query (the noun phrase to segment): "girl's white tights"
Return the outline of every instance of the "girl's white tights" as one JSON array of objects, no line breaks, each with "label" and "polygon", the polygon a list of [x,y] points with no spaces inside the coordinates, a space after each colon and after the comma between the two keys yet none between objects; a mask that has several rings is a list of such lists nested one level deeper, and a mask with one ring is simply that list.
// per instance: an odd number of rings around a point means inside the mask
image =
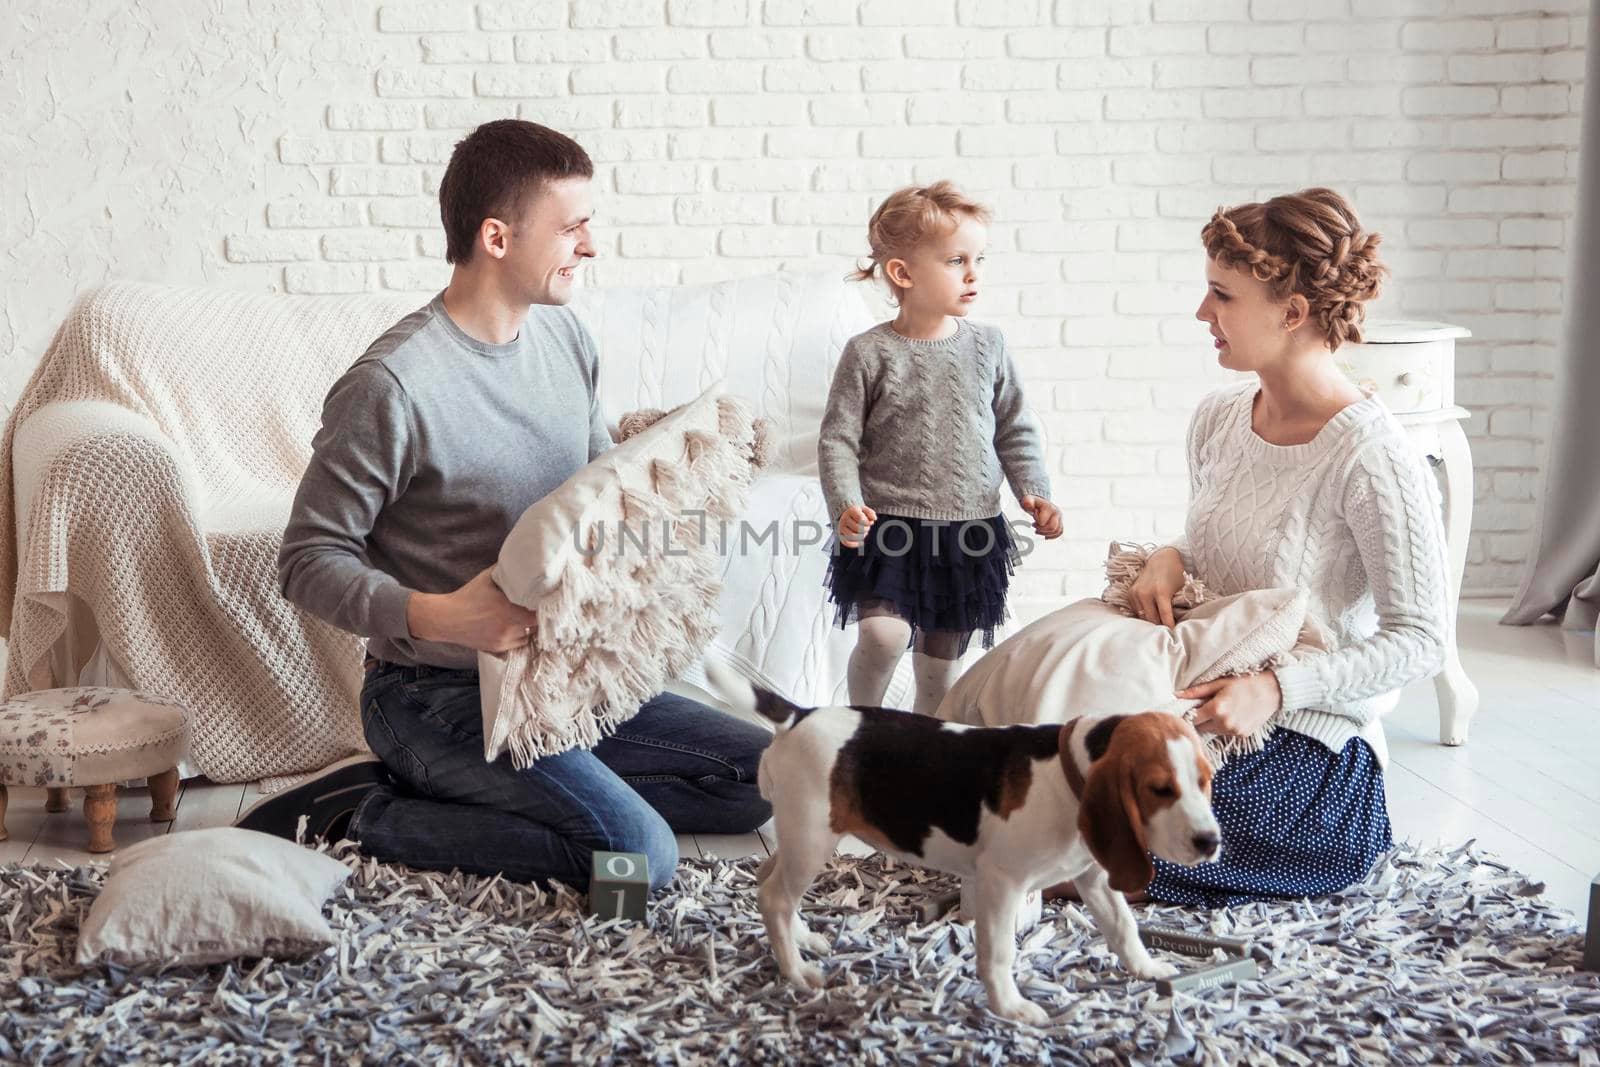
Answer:
[{"label": "girl's white tights", "polygon": [[946,694],[960,673],[959,661],[941,658],[918,649],[913,656],[913,664],[915,679],[915,692],[913,710],[916,714],[932,716],[936,713]]},{"label": "girl's white tights", "polygon": [[896,615],[863,615],[859,619],[858,641],[848,661],[847,676],[849,698],[852,705],[871,707],[882,706],[885,693],[896,667],[910,640],[910,624]]},{"label": "girl's white tights", "polygon": [[[894,612],[891,604],[872,602],[860,605],[858,613],[858,639],[848,663],[847,680],[850,702],[855,705],[874,707],[882,706],[889,682],[911,638],[910,624]],[[918,632],[913,659],[915,692],[912,710],[918,714],[933,716],[959,674],[959,635],[940,632],[931,634]]]}]

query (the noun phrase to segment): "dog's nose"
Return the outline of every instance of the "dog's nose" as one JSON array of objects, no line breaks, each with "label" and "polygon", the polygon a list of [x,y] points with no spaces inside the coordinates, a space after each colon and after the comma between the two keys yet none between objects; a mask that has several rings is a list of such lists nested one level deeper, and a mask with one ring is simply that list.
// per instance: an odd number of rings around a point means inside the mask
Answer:
[{"label": "dog's nose", "polygon": [[1192,840],[1196,851],[1203,855],[1209,855],[1215,851],[1220,844],[1220,837],[1218,833],[1213,831],[1206,831],[1195,834]]}]

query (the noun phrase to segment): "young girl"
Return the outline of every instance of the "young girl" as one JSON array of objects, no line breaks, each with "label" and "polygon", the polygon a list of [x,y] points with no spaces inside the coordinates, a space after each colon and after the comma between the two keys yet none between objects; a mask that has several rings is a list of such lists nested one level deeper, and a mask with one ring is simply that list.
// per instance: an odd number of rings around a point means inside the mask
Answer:
[{"label": "young girl", "polygon": [[837,530],[828,580],[840,627],[857,620],[860,634],[848,667],[849,700],[856,705],[879,706],[904,649],[914,644],[915,712],[932,715],[956,677],[958,661],[976,631],[983,631],[984,648],[992,647],[995,627],[1004,620],[1007,586],[1019,553],[999,509],[1002,474],[1043,537],[1061,536],[1060,511],[1047,500],[1050,490],[1038,430],[1026,413],[1020,381],[999,329],[965,321],[977,293],[990,213],[947,182],[895,191],[873,214],[868,228],[872,262],[855,274],[860,281],[882,275],[899,307],[898,316],[847,341],[832,382],[818,447],[821,485]]}]

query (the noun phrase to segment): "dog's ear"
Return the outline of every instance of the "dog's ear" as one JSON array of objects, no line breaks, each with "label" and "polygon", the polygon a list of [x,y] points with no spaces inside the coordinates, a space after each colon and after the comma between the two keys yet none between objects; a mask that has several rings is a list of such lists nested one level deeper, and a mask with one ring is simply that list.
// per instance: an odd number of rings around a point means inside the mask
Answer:
[{"label": "dog's ear", "polygon": [[1143,891],[1154,878],[1154,868],[1145,848],[1143,818],[1136,801],[1131,762],[1113,748],[1090,766],[1077,824],[1093,856],[1108,873],[1111,887],[1122,892]]},{"label": "dog's ear", "polygon": [[[1076,792],[1089,767],[1105,754],[1116,729],[1128,717],[1123,715],[1106,716],[1085,716],[1071,719],[1062,726],[1058,736],[1059,755],[1068,780]],[[1072,744],[1080,734],[1085,754],[1086,764],[1080,768]]]}]

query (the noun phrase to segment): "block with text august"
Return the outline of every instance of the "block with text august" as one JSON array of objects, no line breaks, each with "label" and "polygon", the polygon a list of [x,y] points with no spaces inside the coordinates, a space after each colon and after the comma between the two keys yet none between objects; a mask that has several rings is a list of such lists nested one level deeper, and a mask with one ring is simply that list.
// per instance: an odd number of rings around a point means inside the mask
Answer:
[{"label": "block with text august", "polygon": [[642,920],[646,919],[649,884],[648,859],[644,854],[600,851],[593,854],[593,864],[589,894],[589,912],[603,919],[623,918]]},{"label": "block with text august", "polygon": [[1157,979],[1156,985],[1158,994],[1168,997],[1177,992],[1194,993],[1257,978],[1259,974],[1258,963],[1252,958],[1227,960],[1208,967],[1180,973],[1170,978]]}]

